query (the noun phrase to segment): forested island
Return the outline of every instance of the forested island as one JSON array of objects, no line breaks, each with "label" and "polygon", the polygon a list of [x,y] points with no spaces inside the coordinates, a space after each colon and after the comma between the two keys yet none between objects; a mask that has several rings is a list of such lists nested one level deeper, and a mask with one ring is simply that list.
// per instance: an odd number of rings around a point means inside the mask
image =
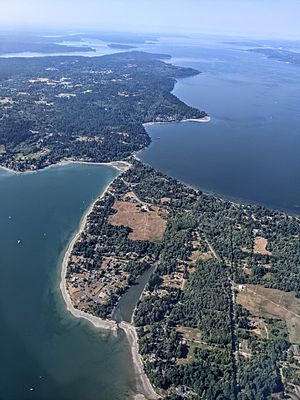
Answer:
[{"label": "forested island", "polygon": [[300,218],[288,216],[278,211],[271,211],[259,206],[235,204],[192,189],[171,178],[160,173],[132,158],[132,167],[117,178],[111,185],[103,198],[98,200],[88,218],[86,227],[74,246],[68,265],[67,280],[68,291],[76,308],[102,318],[111,319],[115,308],[123,295],[149,267],[156,266],[132,316],[139,338],[139,346],[146,372],[159,395],[167,399],[238,399],[242,400],[283,398],[300,385],[299,353],[300,335],[300,276],[299,271],[300,249]]},{"label": "forested island", "polygon": [[95,162],[105,162],[123,159],[150,144],[150,139],[143,126],[146,122],[168,122],[204,118],[206,113],[188,106],[171,93],[177,79],[198,74],[194,69],[177,67],[162,61],[170,56],[133,51],[99,57],[56,57],[0,59],[0,165],[19,171],[39,169],[66,159],[71,160]]},{"label": "forested island", "polygon": [[50,36],[32,35],[24,33],[17,34],[10,34],[0,33],[0,55],[6,55],[16,53],[30,52],[37,53],[45,53],[49,54],[54,53],[61,53],[84,52],[89,52],[96,51],[92,47],[85,45],[80,46],[76,45],[67,45],[62,43],[65,41],[71,41],[75,39],[71,36]]},{"label": "forested island", "polygon": [[282,49],[264,48],[256,48],[254,49],[250,49],[247,51],[263,54],[269,58],[283,62],[290,64],[299,65],[300,65],[300,56],[299,52],[295,52],[287,50]]},{"label": "forested island", "polygon": [[[222,43],[235,46],[245,47],[249,48],[245,51],[262,54],[271,59],[280,61],[289,64],[300,65],[300,61],[299,46],[298,42],[290,40],[275,40],[277,41],[269,40],[260,40],[256,41],[227,41]],[[292,48],[294,50],[289,50]]]}]

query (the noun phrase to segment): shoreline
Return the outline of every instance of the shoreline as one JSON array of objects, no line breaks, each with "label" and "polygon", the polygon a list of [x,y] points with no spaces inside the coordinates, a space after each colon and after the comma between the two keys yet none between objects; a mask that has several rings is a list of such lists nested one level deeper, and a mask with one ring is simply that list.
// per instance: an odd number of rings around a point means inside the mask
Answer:
[{"label": "shoreline", "polygon": [[159,125],[168,124],[181,123],[190,122],[203,123],[207,123],[211,121],[211,117],[207,115],[206,117],[200,118],[183,119],[178,121],[155,121],[143,123],[144,128],[145,127],[148,126]]},{"label": "shoreline", "polygon": [[[223,201],[227,201],[239,205],[248,205],[246,204],[257,206],[261,206],[269,210],[276,210],[280,212],[284,213],[289,216],[300,218],[300,212],[296,213],[296,212],[289,209],[276,206],[268,204],[261,203],[261,202],[243,198],[236,197],[221,193],[210,190],[206,188],[200,187],[195,184],[188,183],[177,177],[166,172],[159,171],[175,179],[184,185],[193,189],[196,191],[200,191],[207,195],[212,196],[219,199]],[[133,157],[140,162],[157,170],[154,166],[139,157],[139,154],[146,149],[141,149],[133,154]]]},{"label": "shoreline", "polygon": [[123,321],[119,323],[119,326],[125,333],[130,346],[137,383],[137,391],[144,394],[138,394],[134,397],[136,400],[140,399],[155,400],[161,398],[154,389],[147,375],[144,370],[144,366],[143,361],[139,353],[138,338],[135,326],[127,322]]},{"label": "shoreline", "polygon": [[81,161],[71,160],[62,160],[58,162],[39,169],[33,170],[17,171],[13,169],[3,166],[0,165],[0,169],[12,174],[26,174],[37,173],[37,172],[46,170],[52,168],[63,166],[65,166],[69,164],[85,164],[89,165],[108,166],[114,168],[119,171],[122,172],[126,171],[131,165],[129,162],[125,161],[120,161],[102,162],[104,163],[98,162]]},{"label": "shoreline", "polygon": [[71,239],[68,244],[62,261],[61,268],[61,278],[59,287],[68,312],[69,312],[76,318],[84,319],[89,321],[94,327],[102,329],[107,330],[117,331],[117,325],[114,321],[108,320],[104,320],[99,317],[97,317],[77,309],[73,305],[72,301],[67,290],[66,277],[68,263],[71,253],[76,242],[85,228],[87,223],[88,216],[92,211],[95,205],[98,200],[104,197],[115,178],[107,185],[101,195],[96,198],[90,205],[82,217],[80,223],[79,227],[75,234]]},{"label": "shoreline", "polygon": [[125,332],[126,338],[129,344],[133,364],[136,383],[136,388],[137,392],[134,396],[134,400],[155,400],[159,398],[144,370],[143,362],[139,354],[138,339],[135,327],[132,325],[123,321],[119,324],[115,321],[98,317],[75,308],[69,295],[67,288],[66,274],[67,272],[68,262],[73,248],[76,242],[86,227],[88,216],[92,211],[96,203],[99,199],[103,198],[116,178],[125,171],[130,168],[131,164],[127,162],[108,163],[120,172],[104,189],[100,196],[98,196],[90,205],[82,217],[78,229],[69,242],[66,248],[61,265],[60,282],[60,289],[67,311],[71,313],[73,317],[89,321],[94,327],[102,330],[109,331],[116,335],[119,328]]},{"label": "shoreline", "polygon": [[189,119],[184,119],[179,122],[192,122],[203,123],[207,123],[211,121],[211,117],[207,115],[208,116],[206,116],[202,118],[192,119],[193,118]]}]

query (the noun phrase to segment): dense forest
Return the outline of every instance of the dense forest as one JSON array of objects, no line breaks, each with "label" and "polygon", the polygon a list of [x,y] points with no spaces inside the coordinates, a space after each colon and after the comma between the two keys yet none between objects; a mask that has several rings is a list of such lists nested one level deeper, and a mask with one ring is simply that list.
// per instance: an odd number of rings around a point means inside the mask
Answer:
[{"label": "dense forest", "polygon": [[188,118],[200,118],[206,116],[205,112],[189,107],[171,93],[177,78],[184,77],[199,73],[193,69],[177,67],[161,61],[168,56],[133,51],[100,57],[72,57],[12,58],[0,59],[0,164],[18,170],[38,169],[65,159],[81,160],[97,162],[104,162],[123,159],[149,144],[150,140],[142,124],[153,121],[177,121]]}]

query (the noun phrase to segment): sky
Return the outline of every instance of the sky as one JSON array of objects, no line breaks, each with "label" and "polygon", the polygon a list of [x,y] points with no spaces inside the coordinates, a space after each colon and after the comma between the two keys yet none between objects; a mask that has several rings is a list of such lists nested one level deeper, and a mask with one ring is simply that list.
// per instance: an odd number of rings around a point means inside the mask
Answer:
[{"label": "sky", "polygon": [[81,31],[87,28],[120,31],[166,33],[203,33],[268,38],[283,38],[300,39],[300,0],[0,0],[0,27],[25,27],[31,29],[36,27],[53,28],[67,28]]}]

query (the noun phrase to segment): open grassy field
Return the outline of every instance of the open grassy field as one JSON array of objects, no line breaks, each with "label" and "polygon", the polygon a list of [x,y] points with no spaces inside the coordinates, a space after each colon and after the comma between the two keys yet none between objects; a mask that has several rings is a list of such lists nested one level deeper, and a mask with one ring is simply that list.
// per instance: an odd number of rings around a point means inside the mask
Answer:
[{"label": "open grassy field", "polygon": [[151,207],[151,209],[147,209],[139,204],[135,203],[120,201],[114,202],[113,209],[117,211],[117,212],[109,217],[109,223],[113,225],[130,227],[133,231],[129,234],[129,238],[133,240],[145,240],[154,241],[162,239],[166,226],[166,222],[159,214],[159,208],[154,206]]},{"label": "open grassy field", "polygon": [[278,318],[285,322],[289,333],[289,340],[293,343],[300,344],[300,299],[296,298],[293,292],[284,292],[279,290],[266,288],[260,285],[244,285],[242,290],[240,290],[236,297],[236,301],[251,312],[255,316],[268,318],[269,317]]}]

